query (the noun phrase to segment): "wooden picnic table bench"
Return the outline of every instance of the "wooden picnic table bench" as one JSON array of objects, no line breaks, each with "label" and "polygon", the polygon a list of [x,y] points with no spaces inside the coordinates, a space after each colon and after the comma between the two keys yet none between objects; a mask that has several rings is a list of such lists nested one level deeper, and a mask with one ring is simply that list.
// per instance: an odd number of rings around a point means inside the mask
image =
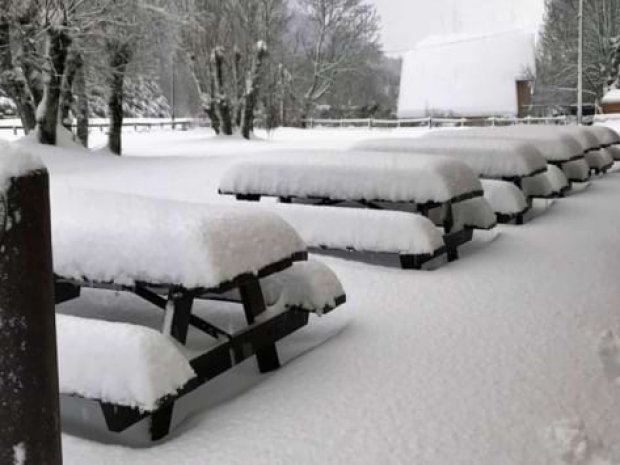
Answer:
[{"label": "wooden picnic table bench", "polygon": [[[169,433],[175,403],[208,381],[254,355],[261,372],[273,371],[280,366],[276,342],[307,324],[310,313],[326,314],[345,302],[345,294],[336,276],[325,265],[307,262],[306,246],[293,228],[275,215],[242,206],[202,205],[108,193],[57,189],[52,194],[52,230],[57,305],[78,298],[85,287],[132,293],[162,311],[161,337],[185,345],[191,328],[214,342],[209,349],[189,357],[188,362],[194,375],[175,391],[167,393],[153,405],[119,403],[106,398],[87,398],[68,387],[62,396],[69,417],[76,419],[75,409],[81,409],[88,403],[99,406],[109,431],[120,432],[148,417],[150,422],[150,439],[159,440]],[[192,311],[196,300],[228,300],[239,303],[248,325],[232,333]],[[264,287],[269,289],[271,302],[265,299]],[[316,282],[326,285],[327,289],[317,289]],[[277,305],[276,311],[269,304]]]}]

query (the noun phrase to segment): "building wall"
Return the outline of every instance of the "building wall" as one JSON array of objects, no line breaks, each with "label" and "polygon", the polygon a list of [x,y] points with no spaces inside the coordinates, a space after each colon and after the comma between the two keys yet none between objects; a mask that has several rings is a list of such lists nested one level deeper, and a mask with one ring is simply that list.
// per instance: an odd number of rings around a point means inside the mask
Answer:
[{"label": "building wall", "polygon": [[517,31],[480,36],[460,36],[427,39],[405,55],[403,62],[398,114],[402,118],[433,116],[479,116],[502,115],[517,116],[519,111],[518,96],[516,90],[516,82],[535,72],[535,42],[533,33]]}]

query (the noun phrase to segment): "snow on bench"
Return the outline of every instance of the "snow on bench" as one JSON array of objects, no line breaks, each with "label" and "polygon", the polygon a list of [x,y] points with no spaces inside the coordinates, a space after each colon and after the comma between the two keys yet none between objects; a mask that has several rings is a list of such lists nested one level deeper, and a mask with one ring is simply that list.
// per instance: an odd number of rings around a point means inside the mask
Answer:
[{"label": "snow on bench", "polygon": [[454,222],[462,228],[489,230],[493,228],[497,225],[497,221],[495,213],[492,207],[486,198],[477,198],[464,201],[454,205]]},{"label": "snow on bench", "polygon": [[267,304],[273,306],[280,303],[286,307],[292,307],[319,315],[319,316],[332,310],[342,303],[345,292],[336,274],[326,265],[318,261],[311,259],[305,262],[299,262],[292,267],[280,273],[272,275],[261,280],[261,284]]},{"label": "snow on bench", "polygon": [[562,170],[566,177],[570,182],[587,182],[591,177],[590,171],[590,167],[587,161],[583,158],[584,159],[575,160],[566,163],[562,165]]},{"label": "snow on bench", "polygon": [[220,183],[219,193],[241,196],[272,196],[284,198],[311,198],[341,201],[366,201],[407,202],[416,204],[455,202],[482,195],[482,188],[475,174],[463,163],[445,157],[425,156],[411,157],[400,154],[381,154],[361,151],[322,153],[303,151],[290,151],[283,155],[273,155],[256,160],[248,160],[237,163],[225,173]]},{"label": "snow on bench", "polygon": [[491,206],[497,217],[498,221],[505,223],[515,220],[519,224],[523,224],[523,216],[531,208],[522,190],[512,183],[504,181],[492,180],[482,180],[484,191],[484,197]]},{"label": "snow on bench", "polygon": [[155,411],[164,397],[176,394],[188,381],[196,376],[189,362],[171,340],[153,329],[130,324],[103,321],[58,314],[56,318],[57,334],[60,390],[61,394],[81,397],[138,409],[147,412]]},{"label": "snow on bench", "polygon": [[308,246],[360,251],[361,252],[379,252],[418,255],[432,254],[444,246],[441,233],[429,219],[421,215],[407,212],[353,208],[334,208],[296,204],[274,204],[260,203],[261,207],[277,214],[294,227]]},{"label": "snow on bench", "polygon": [[55,273],[61,277],[130,285],[138,281],[153,284],[168,284],[181,285],[187,288],[213,288],[248,273],[256,275],[266,266],[292,259],[306,250],[305,244],[292,227],[275,215],[239,205],[202,205],[128,195],[62,188],[52,190],[51,201],[53,250]]},{"label": "snow on bench", "polygon": [[[260,208],[270,211],[278,215],[294,227],[311,250],[316,252],[341,251],[358,252],[364,254],[374,253],[385,254],[393,254],[403,257],[413,257],[415,262],[421,264],[445,250],[444,240],[439,230],[428,218],[418,214],[407,212],[342,207],[336,208],[297,204],[259,203]],[[408,258],[404,258],[401,262],[408,263]]]},{"label": "snow on bench", "polygon": [[596,174],[605,173],[608,169],[612,167],[614,163],[614,156],[612,152],[608,149],[599,149],[597,150],[591,150],[586,153],[585,158],[591,170]]},{"label": "snow on bench", "polygon": [[559,168],[553,165],[549,165],[547,171],[539,175],[523,179],[522,184],[522,189],[527,198],[552,198],[562,196],[570,187],[569,183],[563,171]]},{"label": "snow on bench", "polygon": [[356,144],[354,148],[361,150],[381,151],[385,152],[421,153],[447,156],[466,163],[479,177],[497,179],[518,179],[540,173],[545,171],[547,163],[535,146],[524,142],[514,141],[500,141],[491,139],[438,137],[433,130],[427,137],[415,138],[371,139]]},{"label": "snow on bench", "polygon": [[[113,420],[114,431],[121,432],[147,414],[154,418],[173,406],[175,401],[227,369],[243,361],[254,353],[248,346],[254,339],[247,334],[256,329],[260,336],[255,340],[264,345],[267,334],[266,328],[254,328],[271,318],[277,320],[279,315],[292,311],[305,315],[305,322],[310,312],[320,316],[329,312],[345,302],[345,292],[338,278],[327,265],[311,260],[296,264],[285,270],[261,279],[261,286],[268,311],[258,316],[251,327],[218,339],[209,351],[200,355],[196,346],[185,352],[170,338],[150,328],[122,322],[115,322],[58,314],[56,320],[57,330],[60,391],[63,398],[63,415],[91,429],[100,427],[96,422],[100,415],[75,414],[85,408],[93,408],[92,402],[113,406],[113,412],[122,418]],[[270,330],[276,339],[285,336],[286,319],[277,321]],[[239,289],[228,292],[231,301],[242,301]]]}]

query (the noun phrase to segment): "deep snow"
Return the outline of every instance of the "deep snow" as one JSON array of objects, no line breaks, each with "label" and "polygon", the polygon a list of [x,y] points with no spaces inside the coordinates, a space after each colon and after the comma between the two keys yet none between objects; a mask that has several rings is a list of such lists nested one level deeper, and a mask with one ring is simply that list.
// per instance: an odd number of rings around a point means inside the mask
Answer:
[{"label": "deep snow", "polygon": [[[203,402],[208,408],[185,423],[174,439],[145,451],[98,444],[67,435],[62,436],[66,465],[155,464],[377,464],[474,465],[571,464],[617,463],[620,458],[620,389],[604,368],[620,350],[620,344],[606,344],[607,359],[600,354],[601,336],[620,327],[619,313],[620,173],[614,170],[585,189],[556,202],[544,213],[522,227],[499,226],[500,233],[480,235],[462,250],[460,260],[430,272],[407,271],[323,258],[342,280],[349,302],[328,318],[317,320],[282,343],[283,368],[269,376],[258,375],[252,362],[242,365],[208,387]],[[212,140],[203,132],[130,134],[125,142],[129,157],[118,160],[101,155],[64,154],[50,149],[42,156],[52,172],[52,185],[84,186],[196,201],[215,200],[219,178],[231,162],[243,156],[259,156],[260,145],[341,145],[370,135],[346,130],[340,135],[319,131],[277,131],[272,143]],[[87,292],[75,310],[87,313],[105,305],[111,313],[142,304],[127,296]],[[148,158],[156,154],[182,155],[186,158]]]}]

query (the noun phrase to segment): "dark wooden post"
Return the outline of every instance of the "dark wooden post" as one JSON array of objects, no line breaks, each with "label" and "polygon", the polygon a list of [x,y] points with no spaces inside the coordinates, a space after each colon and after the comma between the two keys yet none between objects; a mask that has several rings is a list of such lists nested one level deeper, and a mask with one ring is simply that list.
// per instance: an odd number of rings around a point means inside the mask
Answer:
[{"label": "dark wooden post", "polygon": [[9,188],[2,199],[0,215],[0,464],[60,465],[62,461],[60,436],[58,376],[56,342],[48,176],[46,170],[38,170],[21,177],[11,179]]}]

